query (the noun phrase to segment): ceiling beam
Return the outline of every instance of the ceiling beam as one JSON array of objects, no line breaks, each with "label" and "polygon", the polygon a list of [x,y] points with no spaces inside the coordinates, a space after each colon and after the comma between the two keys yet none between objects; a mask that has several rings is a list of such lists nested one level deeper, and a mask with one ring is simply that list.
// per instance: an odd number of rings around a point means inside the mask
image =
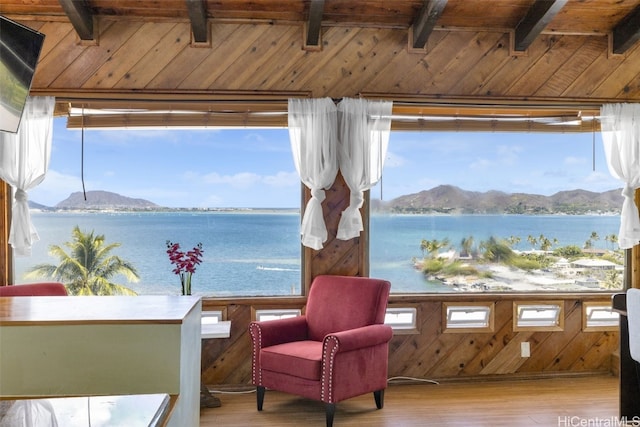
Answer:
[{"label": "ceiling beam", "polygon": [[320,41],[320,37],[321,25],[322,20],[324,11],[324,0],[311,0],[309,12],[309,17],[307,25],[306,46],[318,46]]},{"label": "ceiling beam", "polygon": [[529,9],[525,17],[520,21],[515,30],[515,36],[514,49],[517,51],[525,51],[530,45],[569,0],[536,0]]},{"label": "ceiling beam", "polygon": [[424,0],[423,6],[413,25],[413,48],[420,49],[424,48],[429,36],[435,27],[447,3],[447,0]]},{"label": "ceiling beam", "polygon": [[190,18],[192,32],[194,41],[200,43],[204,43],[208,42],[207,12],[205,0],[186,0],[189,18]]},{"label": "ceiling beam", "polygon": [[640,39],[640,5],[622,19],[613,29],[613,53],[618,54],[622,54]]},{"label": "ceiling beam", "polygon": [[93,27],[93,14],[85,0],[59,0],[59,2],[81,40],[94,40]]}]

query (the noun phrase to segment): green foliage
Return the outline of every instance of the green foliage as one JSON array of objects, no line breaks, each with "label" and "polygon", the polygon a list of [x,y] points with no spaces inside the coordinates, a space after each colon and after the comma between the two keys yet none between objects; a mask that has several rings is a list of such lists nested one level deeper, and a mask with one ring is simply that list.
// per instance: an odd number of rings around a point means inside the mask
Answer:
[{"label": "green foliage", "polygon": [[468,256],[472,256],[475,251],[474,250],[474,244],[475,242],[473,236],[469,236],[469,237],[462,238],[460,245],[461,248],[460,255],[468,257]]},{"label": "green foliage", "polygon": [[494,276],[493,272],[486,270],[484,271],[480,271],[479,273],[479,277],[482,278],[490,279],[494,277]]},{"label": "green foliage", "polygon": [[541,264],[538,260],[531,258],[522,256],[524,257],[514,257],[510,259],[509,264],[512,266],[520,269],[529,271],[542,268]]},{"label": "green foliage", "polygon": [[515,255],[514,251],[510,247],[508,242],[496,238],[492,236],[486,241],[482,241],[480,244],[480,249],[484,259],[490,262],[508,263]]},{"label": "green foliage", "polygon": [[[551,266],[555,261],[555,257],[547,255],[546,253],[528,253],[522,255],[518,257],[514,257],[513,261],[512,266],[529,270],[539,268],[537,269],[547,268]],[[519,267],[518,264],[519,262],[523,265],[535,266],[533,267]],[[519,261],[521,260],[527,260],[525,261]]]},{"label": "green foliage", "polygon": [[420,244],[420,248],[423,253],[426,251],[431,258],[435,257],[440,249],[447,248],[450,246],[450,242],[448,238],[444,238],[446,239],[440,240],[436,239],[430,240],[423,239]]},{"label": "green foliage", "polygon": [[556,256],[563,257],[569,259],[573,259],[578,258],[584,256],[582,249],[576,245],[570,245],[564,246],[556,249],[552,252]]},{"label": "green foliage", "polygon": [[619,265],[623,265],[624,263],[624,258],[623,253],[619,252],[612,252],[610,253],[606,253],[601,256],[600,259],[609,261]]},{"label": "green foliage", "polygon": [[480,275],[479,271],[474,267],[460,261],[452,261],[436,258],[425,258],[425,259],[422,265],[422,269],[423,273],[429,275],[438,274],[438,273],[450,276],[461,275],[465,276],[474,275]]},{"label": "green foliage", "polygon": [[38,264],[27,273],[27,277],[36,277],[59,281],[65,284],[71,295],[137,295],[134,291],[124,286],[111,282],[111,278],[119,274],[123,275],[131,282],[139,281],[139,277],[135,268],[131,263],[116,256],[110,254],[112,250],[120,246],[119,242],[106,245],[104,235],[94,235],[93,231],[89,233],[83,233],[76,225],[72,232],[73,241],[63,243],[69,250],[69,252],[57,245],[50,245],[49,254],[58,258],[60,262],[58,265],[46,264]]},{"label": "green foliage", "polygon": [[422,269],[423,273],[428,274],[435,274],[441,272],[444,267],[445,263],[444,259],[431,258],[425,259],[422,265]]},{"label": "green foliage", "polygon": [[611,270],[607,274],[604,281],[603,281],[601,286],[605,289],[611,290],[615,290],[622,289],[623,286],[622,281],[622,276],[619,271]]},{"label": "green foliage", "polygon": [[460,261],[454,261],[445,264],[441,272],[448,275],[462,275],[466,276],[473,275],[478,275],[478,270],[474,267]]}]

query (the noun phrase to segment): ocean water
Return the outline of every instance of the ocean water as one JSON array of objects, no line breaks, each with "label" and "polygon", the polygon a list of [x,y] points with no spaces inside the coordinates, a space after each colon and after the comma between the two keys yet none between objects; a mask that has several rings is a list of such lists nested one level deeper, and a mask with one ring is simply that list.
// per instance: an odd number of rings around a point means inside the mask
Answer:
[{"label": "ocean water", "polygon": [[[193,278],[193,294],[207,296],[254,296],[299,294],[301,281],[299,228],[300,216],[296,211],[235,211],[229,212],[65,213],[31,213],[41,240],[34,245],[31,257],[15,259],[16,282],[28,282],[22,274],[38,263],[57,264],[57,259],[48,255],[49,245],[61,245],[70,240],[73,227],[78,225],[82,231],[105,235],[106,243],[120,243],[111,253],[132,262],[140,276],[140,282],[127,284],[125,278],[117,277],[113,281],[129,287],[140,294],[178,294],[180,290],[179,278],[174,274],[166,252],[166,240],[180,243],[183,250],[188,250],[201,241],[204,249],[203,263],[199,265]],[[450,292],[451,288],[427,280],[413,268],[412,258],[421,258],[420,244],[423,239],[431,240],[448,238],[453,245],[458,245],[463,238],[472,236],[477,243],[492,236],[504,238],[518,236],[522,239],[516,249],[531,249],[526,237],[543,235],[559,241],[559,246],[574,244],[582,247],[594,230],[601,238],[593,243],[596,248],[613,248],[603,237],[619,232],[619,216],[572,216],[560,215],[538,216],[502,215],[371,215],[371,276],[384,278],[392,282],[392,292]]]}]

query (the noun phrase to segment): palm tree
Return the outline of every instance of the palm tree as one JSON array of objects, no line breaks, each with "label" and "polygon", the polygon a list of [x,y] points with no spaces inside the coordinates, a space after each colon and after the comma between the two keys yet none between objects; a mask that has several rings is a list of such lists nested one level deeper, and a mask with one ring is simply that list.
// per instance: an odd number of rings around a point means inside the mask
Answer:
[{"label": "palm tree", "polygon": [[422,239],[420,246],[420,248],[424,259],[425,253],[426,250],[428,253],[431,245],[431,241],[424,239]]},{"label": "palm tree", "polygon": [[466,256],[471,256],[473,248],[474,243],[474,239],[473,236],[468,236],[470,237],[466,237],[461,240],[461,254],[459,255]]},{"label": "palm tree", "polygon": [[512,248],[513,247],[517,245],[521,242],[521,237],[512,235],[507,239],[506,240]]},{"label": "palm tree", "polygon": [[120,246],[119,242],[106,245],[104,235],[94,235],[94,232],[84,234],[76,224],[72,232],[73,241],[63,244],[71,251],[67,253],[60,245],[50,245],[49,254],[60,259],[59,265],[47,264],[39,264],[30,269],[25,277],[31,278],[40,277],[64,282],[71,295],[137,295],[134,291],[122,285],[117,284],[110,281],[112,277],[120,274],[124,276],[131,282],[136,282],[140,279],[134,266],[129,262],[110,254],[113,249]]},{"label": "palm tree", "polygon": [[616,249],[615,248],[615,244],[618,242],[618,238],[617,234],[611,234],[606,236],[605,237],[605,241],[606,241],[610,242],[612,246],[612,250]]},{"label": "palm tree", "polygon": [[558,242],[557,238],[553,238],[553,240],[551,240],[545,236],[541,235],[540,238],[540,249],[543,251],[549,251],[554,244],[555,246]]},{"label": "palm tree", "polygon": [[441,240],[436,239],[430,240],[423,239],[421,242],[420,248],[423,253],[423,257],[425,250],[431,258],[434,258],[438,251],[443,248],[450,246],[450,242],[448,238]]},{"label": "palm tree", "polygon": [[507,242],[503,240],[496,239],[495,237],[491,236],[488,241],[482,241],[480,244],[480,248],[483,253],[483,258],[488,261],[494,262],[498,262],[507,263],[514,257],[514,253]]}]

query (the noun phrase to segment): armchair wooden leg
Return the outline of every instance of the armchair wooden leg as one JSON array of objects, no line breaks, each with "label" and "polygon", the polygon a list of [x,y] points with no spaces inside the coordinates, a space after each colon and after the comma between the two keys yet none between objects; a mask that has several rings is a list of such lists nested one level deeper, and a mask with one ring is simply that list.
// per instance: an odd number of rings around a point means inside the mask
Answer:
[{"label": "armchair wooden leg", "polygon": [[333,421],[335,413],[336,406],[335,403],[327,403],[325,404],[326,408],[326,427],[332,427],[333,425]]},{"label": "armchair wooden leg", "polygon": [[257,404],[257,409],[258,411],[262,411],[265,392],[265,387],[261,386],[257,386],[256,392]]},{"label": "armchair wooden leg", "polygon": [[377,409],[382,409],[384,405],[384,389],[373,392],[374,393],[374,397],[376,404]]}]

